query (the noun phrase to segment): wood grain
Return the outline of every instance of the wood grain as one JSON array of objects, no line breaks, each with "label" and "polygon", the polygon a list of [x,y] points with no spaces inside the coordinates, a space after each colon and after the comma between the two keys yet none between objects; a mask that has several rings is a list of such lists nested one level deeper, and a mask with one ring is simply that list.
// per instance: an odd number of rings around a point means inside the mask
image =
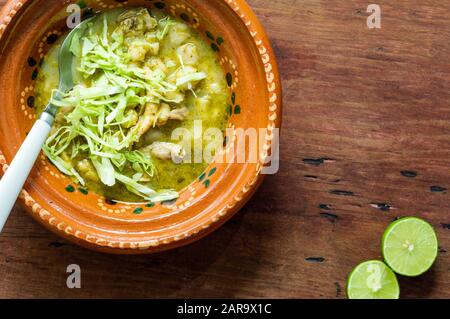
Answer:
[{"label": "wood grain", "polygon": [[[381,258],[379,241],[383,231],[390,222],[399,216],[414,215],[424,217],[436,227],[442,251],[434,270],[419,278],[401,280],[402,298],[450,298],[450,169],[450,40],[450,3],[435,0],[419,1],[376,1],[382,8],[382,30],[369,30],[366,26],[368,1],[306,0],[249,0],[270,35],[279,60],[284,88],[284,124],[282,136],[282,166],[279,175],[269,177],[251,202],[227,225],[201,242],[175,251],[150,256],[128,257],[102,255],[79,248],[60,240],[37,225],[19,207],[15,209],[4,233],[0,235],[0,297],[87,298],[175,297],[190,298],[214,297],[313,298],[345,298],[346,276],[356,264],[367,259]],[[82,290],[66,289],[66,266],[78,263],[82,269]]]}]

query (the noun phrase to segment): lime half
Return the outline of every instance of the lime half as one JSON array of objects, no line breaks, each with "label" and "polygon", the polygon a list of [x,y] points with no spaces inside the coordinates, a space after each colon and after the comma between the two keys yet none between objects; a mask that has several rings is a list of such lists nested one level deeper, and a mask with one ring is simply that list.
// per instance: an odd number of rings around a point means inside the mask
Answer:
[{"label": "lime half", "polygon": [[383,235],[382,244],[382,252],[386,263],[394,271],[399,274],[412,277],[421,275],[431,268],[437,258],[438,252],[438,242],[436,234],[432,226],[424,220],[414,217],[407,217],[399,220],[391,224]]},{"label": "lime half", "polygon": [[357,266],[352,272],[349,277],[347,285],[347,294],[349,299],[398,299],[400,294],[400,288],[395,274],[381,261],[374,260],[365,262]]}]

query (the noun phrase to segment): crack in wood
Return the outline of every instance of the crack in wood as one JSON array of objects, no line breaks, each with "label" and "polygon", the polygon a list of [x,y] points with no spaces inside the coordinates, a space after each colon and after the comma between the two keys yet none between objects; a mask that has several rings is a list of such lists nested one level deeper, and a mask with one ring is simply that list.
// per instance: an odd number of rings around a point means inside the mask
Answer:
[{"label": "crack in wood", "polygon": [[417,176],[418,174],[416,172],[407,170],[403,170],[402,172],[401,170],[401,175],[405,177],[412,178],[418,177]]},{"label": "crack in wood", "polygon": [[387,203],[372,203],[371,206],[384,212],[387,212],[394,208],[394,207]]},{"label": "crack in wood", "polygon": [[335,160],[330,158],[321,158],[315,159],[307,158],[302,161],[306,164],[314,166],[319,166],[325,163],[330,163],[335,162]]},{"label": "crack in wood", "polygon": [[330,222],[335,223],[336,223],[339,218],[340,217],[336,214],[323,212],[321,213],[320,214],[321,217],[329,220]]},{"label": "crack in wood", "polygon": [[331,190],[330,193],[334,195],[343,196],[353,196],[355,195],[354,192],[341,190]]},{"label": "crack in wood", "polygon": [[324,257],[309,257],[305,259],[307,262],[318,263],[322,263],[326,260],[325,259]]},{"label": "crack in wood", "polygon": [[430,188],[431,192],[438,193],[446,192],[447,190],[448,189],[440,186],[431,186]]},{"label": "crack in wood", "polygon": [[342,290],[341,285],[337,282],[333,283],[335,284],[336,292],[336,296],[337,298],[341,297]]},{"label": "crack in wood", "polygon": [[53,248],[60,248],[66,246],[67,244],[59,242],[51,242],[48,246],[48,247]]}]

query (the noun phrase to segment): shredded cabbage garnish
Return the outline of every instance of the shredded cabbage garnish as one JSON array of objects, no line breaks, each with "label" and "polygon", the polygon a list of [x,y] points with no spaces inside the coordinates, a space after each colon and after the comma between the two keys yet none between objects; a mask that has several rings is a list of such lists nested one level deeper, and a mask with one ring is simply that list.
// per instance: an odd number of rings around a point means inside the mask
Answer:
[{"label": "shredded cabbage garnish", "polygon": [[[96,33],[92,25],[84,36],[73,38],[71,52],[76,56],[78,73],[89,86],[78,84],[67,95],[55,90],[52,95],[51,103],[66,110],[64,117],[65,125],[54,131],[47,141],[43,149],[46,155],[61,172],[76,179],[81,185],[85,185],[85,181],[66,157],[73,159],[82,153],[87,154],[95,169],[100,180],[104,185],[111,186],[121,183],[131,192],[146,200],[157,201],[168,201],[176,198],[180,195],[174,190],[156,191],[145,185],[146,181],[156,176],[156,170],[149,155],[133,150],[133,146],[140,138],[138,120],[135,113],[142,114],[147,103],[178,102],[173,100],[174,93],[181,91],[181,86],[188,84],[190,89],[190,81],[199,81],[206,77],[205,73],[196,71],[169,82],[161,70],[144,69],[133,63],[130,54],[130,43],[126,42],[123,30],[118,26],[110,33],[108,19],[103,15],[102,31]],[[160,19],[155,29],[155,36],[159,41],[167,35],[171,26],[170,18]],[[151,45],[151,43],[133,43],[142,46]]]}]

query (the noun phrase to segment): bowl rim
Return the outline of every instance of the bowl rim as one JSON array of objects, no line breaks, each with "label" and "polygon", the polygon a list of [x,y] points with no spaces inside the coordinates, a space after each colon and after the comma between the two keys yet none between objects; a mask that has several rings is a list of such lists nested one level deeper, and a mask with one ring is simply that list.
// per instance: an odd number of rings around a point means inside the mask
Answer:
[{"label": "bowl rim", "polygon": [[[135,247],[127,242],[109,241],[104,238],[98,238],[94,235],[84,234],[79,234],[68,225],[59,220],[43,207],[24,189],[19,197],[26,211],[36,220],[57,235],[86,248],[104,252],[120,254],[142,254],[163,251],[187,245],[204,237],[219,228],[238,212],[253,195],[264,179],[260,169],[256,171],[254,179],[244,186],[236,197],[230,198],[229,204],[215,219],[203,224],[200,229],[193,229],[188,237],[183,239],[175,238],[161,243],[147,242]],[[272,129],[281,128],[282,106],[282,90],[277,61],[272,46],[262,25],[253,11],[245,0],[220,0],[228,6],[245,25],[259,53],[259,59],[266,75],[267,88],[269,99],[269,111],[268,127]],[[0,11],[0,40],[4,37],[5,31],[23,6],[32,0],[8,0]],[[8,164],[0,149],[0,167],[3,172],[8,168]],[[277,141],[271,140],[267,142],[270,151]]]}]

